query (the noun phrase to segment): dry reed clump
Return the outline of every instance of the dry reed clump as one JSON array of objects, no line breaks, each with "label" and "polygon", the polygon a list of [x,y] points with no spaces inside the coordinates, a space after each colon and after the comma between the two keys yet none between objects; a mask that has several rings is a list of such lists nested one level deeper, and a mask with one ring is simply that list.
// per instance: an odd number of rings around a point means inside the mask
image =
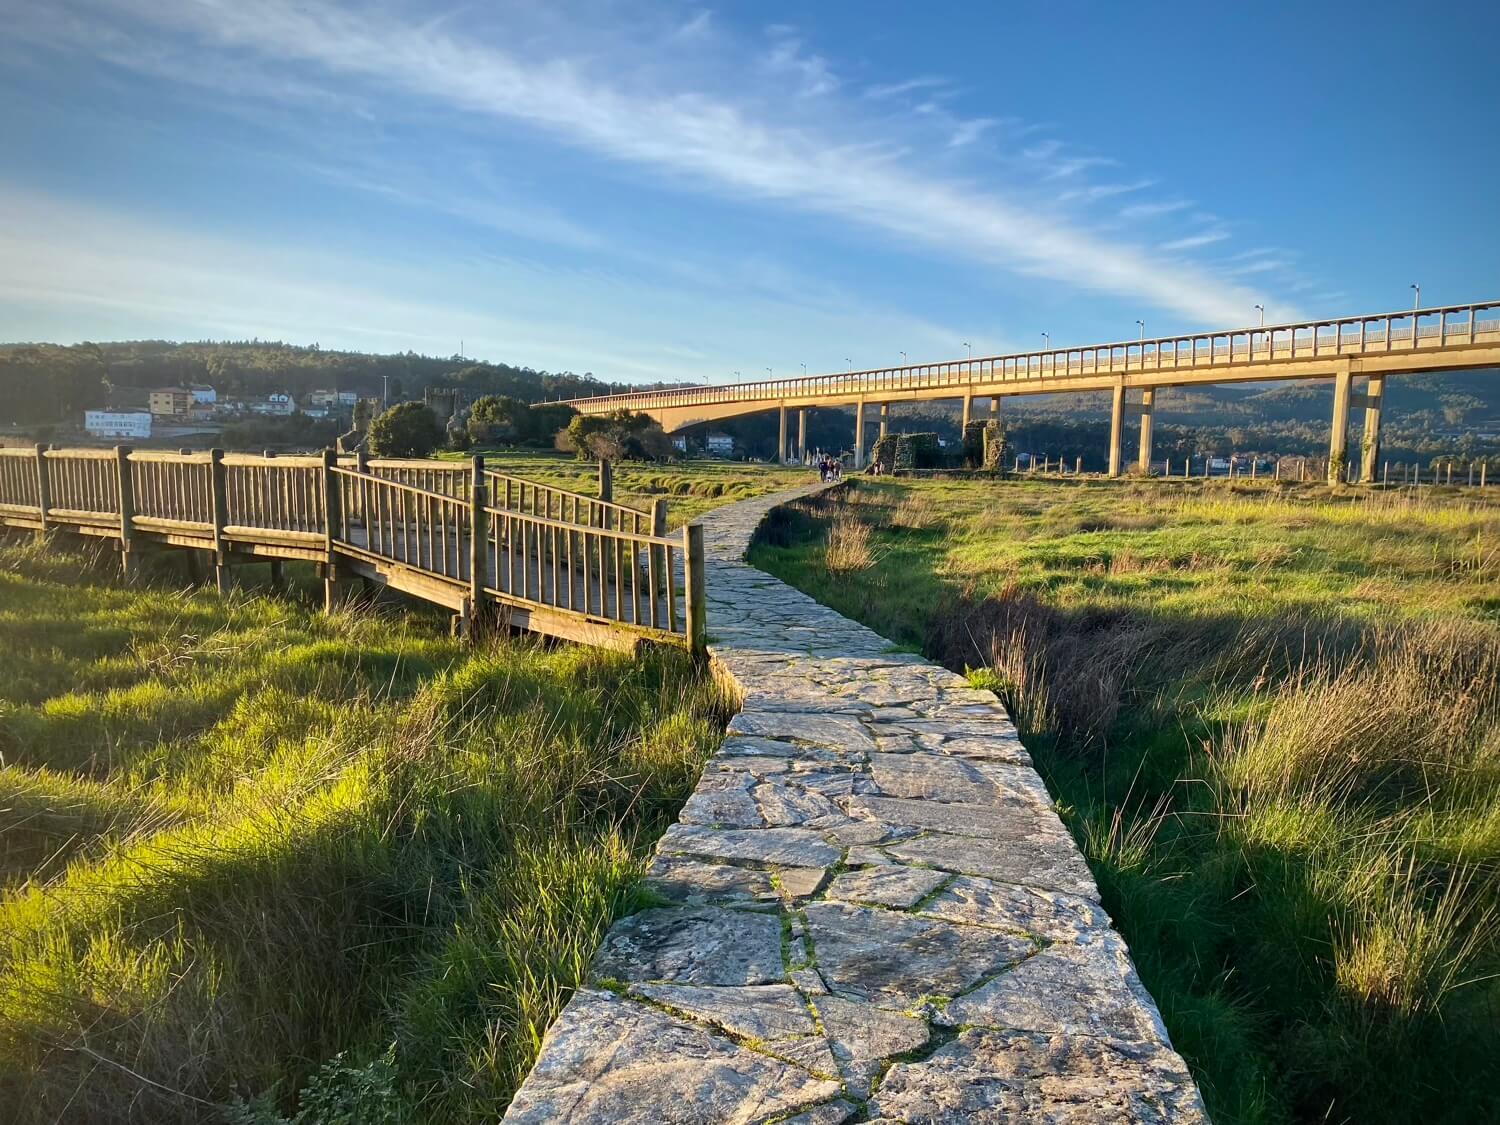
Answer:
[{"label": "dry reed clump", "polygon": [[832,574],[848,574],[869,569],[876,562],[876,554],[871,545],[872,532],[870,526],[859,519],[848,516],[840,516],[829,529],[825,557],[826,568]]},{"label": "dry reed clump", "polygon": [[1500,783],[1500,636],[1481,626],[1455,622],[1417,627],[1382,626],[1369,632],[1360,648],[1349,654],[1325,654],[1303,665],[1272,689],[1261,719],[1226,737],[1214,756],[1224,782],[1257,803],[1270,800],[1349,803],[1379,798],[1401,803],[1444,799],[1451,788]]},{"label": "dry reed clump", "polygon": [[915,531],[927,531],[943,526],[943,520],[938,508],[929,495],[918,493],[909,493],[892,510],[886,522],[887,527]]}]

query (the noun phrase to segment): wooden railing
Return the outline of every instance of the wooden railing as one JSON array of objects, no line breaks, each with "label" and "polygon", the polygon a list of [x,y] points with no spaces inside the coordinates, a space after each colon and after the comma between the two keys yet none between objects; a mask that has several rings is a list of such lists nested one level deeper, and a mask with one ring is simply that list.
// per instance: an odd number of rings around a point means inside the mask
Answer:
[{"label": "wooden railing", "polygon": [[220,567],[237,554],[318,561],[331,582],[343,560],[358,564],[357,572],[457,609],[472,623],[500,613],[541,631],[590,639],[597,628],[621,630],[633,637],[675,640],[701,652],[706,636],[701,527],[691,524],[675,537],[666,536],[665,504],[658,500],[649,511],[487,470],[481,457],[466,463],[338,458],[330,451],[319,457],[113,450],[0,449],[0,523],[41,529],[67,529],[118,539],[128,559],[141,539],[212,550]]}]

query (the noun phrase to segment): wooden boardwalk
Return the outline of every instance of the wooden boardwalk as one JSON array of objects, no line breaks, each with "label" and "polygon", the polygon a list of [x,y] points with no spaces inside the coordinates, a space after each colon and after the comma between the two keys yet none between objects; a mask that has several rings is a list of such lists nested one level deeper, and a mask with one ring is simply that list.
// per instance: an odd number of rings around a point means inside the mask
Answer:
[{"label": "wooden boardwalk", "polygon": [[57,531],[115,540],[127,575],[145,550],[182,549],[208,553],[221,589],[228,589],[232,566],[253,562],[311,561],[320,567],[329,606],[338,602],[347,579],[362,578],[449,608],[470,632],[492,622],[613,648],[632,648],[644,640],[676,642],[702,652],[705,636],[701,527],[689,525],[676,538],[666,535],[664,503],[657,501],[649,512],[490,471],[478,456],[467,462],[375,460],[365,458],[252,456],[211,451],[201,454],[40,448],[0,450],[0,526],[49,533]]}]

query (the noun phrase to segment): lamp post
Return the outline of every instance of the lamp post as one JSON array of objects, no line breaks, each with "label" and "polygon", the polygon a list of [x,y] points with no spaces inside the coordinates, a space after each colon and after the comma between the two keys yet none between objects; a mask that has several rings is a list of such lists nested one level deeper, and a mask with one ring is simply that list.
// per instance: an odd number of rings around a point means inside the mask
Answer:
[{"label": "lamp post", "polygon": [[899,353],[901,357],[902,366],[905,366],[907,361],[907,352],[903,350]]},{"label": "lamp post", "polygon": [[1139,339],[1143,342],[1144,341],[1145,323],[1143,319],[1137,319],[1136,322],[1138,324],[1140,331]]},{"label": "lamp post", "polygon": [[970,342],[966,341],[962,343],[966,350],[966,360],[972,360],[972,348]]},{"label": "lamp post", "polygon": [[805,362],[800,364],[802,372],[803,377],[806,378],[807,374],[807,366]]},{"label": "lamp post", "polygon": [[1414,302],[1413,306],[1414,310],[1421,307],[1421,287],[1419,283],[1413,283],[1409,286],[1414,292]]},{"label": "lamp post", "polygon": [[1265,310],[1263,304],[1257,304],[1252,307],[1259,312],[1259,326],[1264,328],[1265,314]]},{"label": "lamp post", "polygon": [[768,379],[773,377],[773,369],[769,366],[765,368],[768,376]]},{"label": "lamp post", "polygon": [[850,357],[846,357],[846,373],[852,373],[852,360]]},{"label": "lamp post", "polygon": [[1050,351],[1050,332],[1042,331],[1041,335],[1046,345],[1046,349]]}]

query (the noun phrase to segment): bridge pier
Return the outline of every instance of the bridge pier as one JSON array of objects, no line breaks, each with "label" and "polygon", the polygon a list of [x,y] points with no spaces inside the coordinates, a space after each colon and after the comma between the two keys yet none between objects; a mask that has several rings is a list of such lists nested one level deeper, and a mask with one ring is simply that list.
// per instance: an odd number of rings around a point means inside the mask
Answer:
[{"label": "bridge pier", "polygon": [[1139,409],[1140,415],[1140,425],[1138,467],[1142,474],[1149,475],[1151,466],[1153,434],[1154,388],[1145,388],[1143,392],[1142,401]]},{"label": "bridge pier", "polygon": [[998,396],[993,396],[990,402],[990,411],[991,421],[998,422],[1000,418],[1001,410],[1001,398]]},{"label": "bridge pier", "polygon": [[967,392],[962,399],[962,411],[961,434],[967,431],[967,428],[972,420],[973,395]]},{"label": "bridge pier", "polygon": [[1123,382],[1117,382],[1113,388],[1112,397],[1112,411],[1109,441],[1108,468],[1108,477],[1116,478],[1121,475],[1123,422],[1125,403],[1125,388]]},{"label": "bridge pier", "polygon": [[787,408],[784,403],[779,406],[779,429],[777,461],[784,466],[788,458],[788,425]]},{"label": "bridge pier", "polygon": [[798,414],[797,454],[799,461],[805,464],[807,460],[807,408],[799,408]]},{"label": "bridge pier", "polygon": [[883,439],[887,437],[890,405],[889,403],[883,403],[880,405],[879,418],[879,437]]},{"label": "bridge pier", "polygon": [[1347,360],[1335,374],[1334,394],[1327,476],[1328,484],[1341,484],[1345,478],[1345,470],[1347,462],[1347,437],[1352,387],[1352,374]]},{"label": "bridge pier", "polygon": [[1361,481],[1367,485],[1375,481],[1380,446],[1384,382],[1384,375],[1373,375],[1368,378],[1362,400],[1365,410],[1362,446]]},{"label": "bridge pier", "polygon": [[854,468],[857,471],[864,468],[865,412],[865,404],[863,400],[856,402],[855,423]]}]

